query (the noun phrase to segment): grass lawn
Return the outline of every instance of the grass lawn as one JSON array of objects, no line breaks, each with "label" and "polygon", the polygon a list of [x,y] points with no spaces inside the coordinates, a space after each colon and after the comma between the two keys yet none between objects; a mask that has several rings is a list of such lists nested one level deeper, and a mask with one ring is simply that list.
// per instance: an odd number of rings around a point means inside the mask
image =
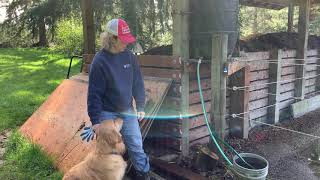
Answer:
[{"label": "grass lawn", "polygon": [[[47,49],[0,49],[0,132],[6,129],[16,129],[23,124],[44,101],[66,76],[69,60],[62,55]],[[62,175],[52,167],[52,161],[35,145],[29,143],[17,133],[13,133],[7,145],[6,153],[4,157],[6,161],[4,166],[0,168],[0,179],[61,179]],[[75,61],[72,70],[72,74],[78,74],[80,67],[79,63]]]}]

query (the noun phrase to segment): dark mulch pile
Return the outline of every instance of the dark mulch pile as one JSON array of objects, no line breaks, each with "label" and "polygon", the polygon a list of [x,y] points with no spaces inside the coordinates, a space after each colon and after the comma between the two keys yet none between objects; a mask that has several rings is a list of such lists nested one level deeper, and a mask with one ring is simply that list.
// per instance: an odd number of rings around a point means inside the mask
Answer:
[{"label": "dark mulch pile", "polygon": [[[250,52],[264,51],[268,51],[272,49],[297,49],[298,44],[298,33],[276,32],[278,33],[274,33],[262,34],[256,35],[244,40],[240,40],[238,44],[239,45],[240,44],[239,48],[241,51]],[[172,45],[163,45],[165,46],[161,46],[150,49],[143,54],[145,55],[172,55]],[[316,49],[320,47],[320,37],[314,35],[310,35],[309,37],[308,48],[311,49]]]},{"label": "dark mulch pile", "polygon": [[[245,40],[241,40],[240,43],[240,49],[243,51],[248,52],[267,51],[271,49],[296,49],[299,43],[298,38],[298,33],[276,32],[278,33],[271,33],[253,36],[250,38]],[[308,48],[311,49],[316,49],[320,47],[320,37],[314,35],[310,35],[312,36],[309,36]]]}]

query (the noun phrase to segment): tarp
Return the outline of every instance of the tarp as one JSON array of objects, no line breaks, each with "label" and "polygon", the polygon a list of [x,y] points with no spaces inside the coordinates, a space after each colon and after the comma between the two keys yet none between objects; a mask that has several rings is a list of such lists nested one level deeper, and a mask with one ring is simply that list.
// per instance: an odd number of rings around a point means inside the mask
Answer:
[{"label": "tarp", "polygon": [[[20,129],[20,132],[34,143],[39,144],[46,153],[53,157],[55,165],[63,172],[67,171],[76,164],[83,160],[87,154],[91,151],[96,141],[91,141],[90,143],[82,142],[80,136],[82,130],[78,131],[84,124],[87,126],[91,124],[87,113],[87,98],[88,76],[80,74],[68,80],[64,80],[38,109],[26,122]],[[161,103],[171,83],[171,79],[164,79],[145,77],[144,82],[147,96],[150,101],[152,106],[157,107],[157,104]],[[149,111],[153,111],[156,109],[151,107]],[[154,114],[154,112],[146,112],[146,114]]]}]

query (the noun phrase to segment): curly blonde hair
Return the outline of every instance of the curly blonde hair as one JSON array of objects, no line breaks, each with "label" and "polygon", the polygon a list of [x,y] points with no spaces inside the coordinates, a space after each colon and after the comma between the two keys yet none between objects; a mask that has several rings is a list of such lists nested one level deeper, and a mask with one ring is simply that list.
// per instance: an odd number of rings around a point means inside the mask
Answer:
[{"label": "curly blonde hair", "polygon": [[102,32],[100,36],[101,48],[102,48],[106,50],[110,50],[113,46],[114,48],[115,43],[114,39],[113,41],[114,35],[107,32],[103,32],[103,34]]}]

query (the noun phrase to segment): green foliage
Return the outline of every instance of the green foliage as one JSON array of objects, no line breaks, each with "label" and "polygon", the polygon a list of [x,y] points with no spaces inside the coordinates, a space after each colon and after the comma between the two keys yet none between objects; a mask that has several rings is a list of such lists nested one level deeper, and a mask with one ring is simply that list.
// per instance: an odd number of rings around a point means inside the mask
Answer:
[{"label": "green foliage", "polygon": [[81,54],[82,52],[84,39],[83,41],[83,29],[81,19],[77,18],[69,18],[67,19],[62,19],[62,20],[58,22],[56,32],[55,49],[63,52],[69,54],[67,55]]},{"label": "green foliage", "polygon": [[[57,27],[62,25],[62,22],[66,22],[70,21],[70,15],[77,17],[77,21],[81,16],[80,5],[80,1],[72,0],[39,0],[33,1],[27,0],[12,0],[7,10],[8,14],[8,19],[3,25],[4,29],[0,29],[0,44],[23,47],[34,45],[40,45],[41,39],[44,41],[55,42],[55,38]],[[174,1],[170,0],[93,0],[94,18],[97,39],[104,29],[107,21],[113,18],[122,18],[127,21],[133,34],[137,36],[138,41],[145,50],[155,46],[172,43],[172,6]],[[241,6],[240,16],[239,17],[241,24],[241,37],[243,38],[252,35],[283,31],[287,31],[287,15],[288,7],[281,10],[273,10]],[[320,35],[320,16],[319,5],[312,7],[310,15],[311,16],[310,27],[310,33]],[[294,13],[294,29],[297,33],[298,15],[300,14],[297,6]],[[72,52],[72,46],[69,45],[68,53]],[[83,25],[80,23],[79,28]],[[43,22],[46,28],[44,29]],[[73,42],[78,44],[78,41]],[[18,11],[22,13],[15,13]]]},{"label": "green foliage", "polygon": [[320,5],[316,6],[315,6],[311,8],[310,17],[311,21],[310,19],[310,28],[311,34],[315,34],[319,36],[320,36]]},{"label": "green foliage", "polygon": [[173,43],[173,40],[172,33],[167,31],[168,32],[164,32],[159,38],[158,36],[157,44],[160,45],[168,45]]},{"label": "green foliage", "polygon": [[13,26],[7,23],[2,23],[4,24],[0,24],[0,47],[5,47],[3,48],[12,47],[29,47],[36,42],[32,39],[32,35],[26,30],[22,28],[21,31],[17,31],[18,26]]},{"label": "green foliage", "polygon": [[[240,34],[242,38],[247,37],[251,35],[271,33],[272,32],[283,32],[287,31],[288,15],[288,7],[281,10],[274,10],[259,8],[249,7],[245,6],[241,6],[240,10],[240,14],[239,16],[241,25]],[[310,34],[320,35],[320,6],[316,6],[312,8],[310,14]],[[299,7],[295,7],[294,14],[294,19],[293,23],[294,31],[297,32],[298,30]]]},{"label": "green foliage", "polygon": [[58,19],[66,17],[72,12],[79,15],[81,11],[79,11],[80,7],[80,2],[73,0],[33,0],[35,1],[27,0],[12,0],[9,4],[7,10],[7,18],[1,26],[5,27],[9,33],[7,37],[10,41],[5,41],[11,43],[12,40],[20,39],[24,37],[27,37],[29,44],[26,44],[22,42],[13,44],[13,47],[37,46],[46,47],[48,44],[49,39],[51,36],[51,42],[54,38],[54,35],[57,22]]},{"label": "green foliage", "polygon": [[[168,0],[94,0],[94,11],[95,26],[97,37],[99,37],[100,33],[104,30],[104,26],[109,19],[116,18],[123,18],[128,22],[133,34],[135,34],[139,40],[139,42],[145,49],[162,44],[168,44],[161,42],[162,36],[167,35],[167,32],[171,32],[172,27],[171,22],[172,22],[171,11],[172,1]],[[80,1],[70,0],[39,0],[35,1],[13,0],[10,4],[7,10],[8,18],[5,23],[9,32],[14,32],[6,42],[9,42],[16,37],[22,38],[24,34],[30,44],[26,44],[26,46],[46,46],[48,41],[54,41],[56,32],[63,22],[68,22],[71,14],[76,14],[76,17],[81,17],[80,5]],[[20,46],[24,43],[19,44],[16,43],[11,46]],[[20,14],[14,13],[19,10]],[[73,47],[68,44],[67,47]]]},{"label": "green foliage", "polygon": [[[241,18],[240,23],[241,21],[240,35],[242,38],[250,35],[261,34],[269,33],[274,32],[286,31],[287,27],[287,15],[288,13],[286,8],[281,10],[273,10],[258,8],[243,6],[240,9],[240,16]],[[297,23],[297,21],[295,18],[295,23]]]},{"label": "green foliage", "polygon": [[172,19],[171,15],[172,9],[172,0],[94,0],[95,19],[97,32],[97,37],[104,30],[106,22],[114,18],[121,18],[125,19],[128,23],[133,34],[137,37],[138,41],[142,46],[146,51],[146,49],[165,44],[172,44]]},{"label": "green foliage", "polygon": [[43,152],[40,147],[36,145],[29,142],[17,132],[14,132],[10,137],[6,145],[5,162],[4,166],[0,168],[0,179],[24,180],[25,179],[57,179],[57,180],[62,178],[62,173],[58,172],[52,165],[52,159]]}]

